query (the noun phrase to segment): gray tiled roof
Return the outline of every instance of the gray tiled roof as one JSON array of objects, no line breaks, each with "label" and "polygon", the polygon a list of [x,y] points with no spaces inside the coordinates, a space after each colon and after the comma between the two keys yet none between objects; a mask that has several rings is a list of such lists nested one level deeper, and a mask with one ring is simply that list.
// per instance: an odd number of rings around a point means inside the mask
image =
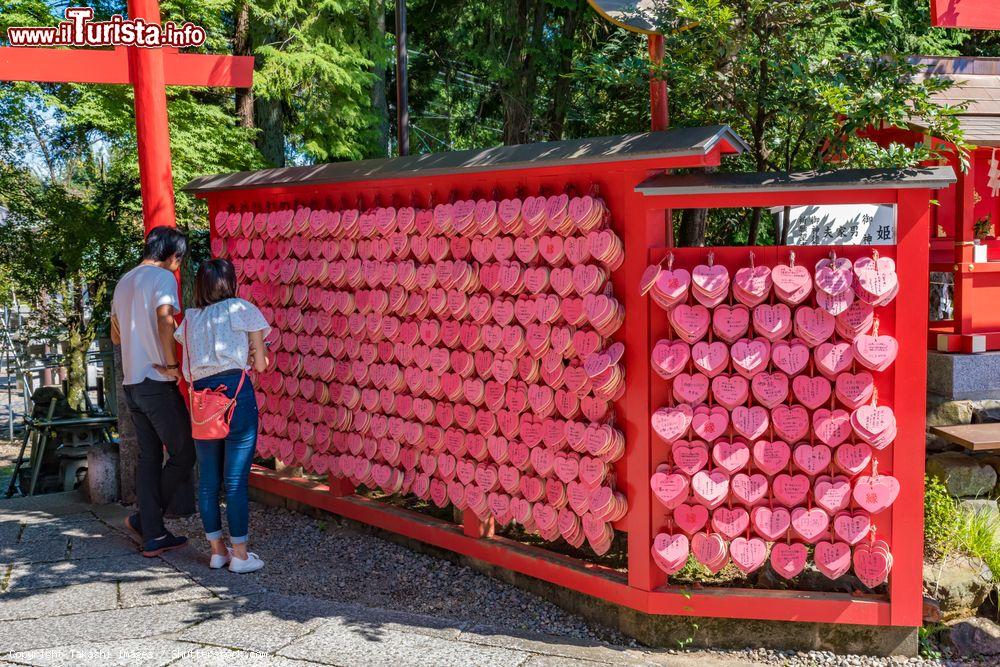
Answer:
[{"label": "gray tiled roof", "polygon": [[352,162],[334,162],[303,167],[289,167],[198,177],[183,187],[188,192],[199,192],[299,185],[324,185],[381,179],[435,176],[460,172],[481,172],[556,166],[575,163],[580,165],[688,156],[695,157],[707,155],[720,146],[725,153],[741,153],[748,147],[727,124],[707,127],[689,127],[659,132],[555,141],[474,150],[424,154],[378,160],[363,160]]},{"label": "gray tiled roof", "polygon": [[898,169],[849,169],[825,171],[723,174],[719,173],[698,173],[683,175],[660,174],[650,177],[635,187],[636,191],[648,196],[739,193],[797,191],[895,189],[923,188],[936,189],[948,186],[956,180],[953,169],[949,166],[937,167]]},{"label": "gray tiled roof", "polygon": [[[954,81],[951,87],[932,96],[937,103],[953,106],[965,105],[959,120],[966,142],[981,146],[1000,146],[1000,58],[946,57],[919,57],[913,60],[924,69],[927,75]],[[911,121],[912,126],[922,129],[928,127],[921,119],[916,118]]]},{"label": "gray tiled roof", "polygon": [[550,167],[570,163],[591,164],[690,156],[705,156],[721,145],[723,152],[738,153],[747,149],[745,142],[726,125],[673,129],[667,131],[497,147],[485,149],[435,153],[393,158],[333,163],[204,176],[195,179],[184,186],[184,190],[197,193],[223,190],[300,185],[319,185],[381,179],[434,176],[454,173]]}]

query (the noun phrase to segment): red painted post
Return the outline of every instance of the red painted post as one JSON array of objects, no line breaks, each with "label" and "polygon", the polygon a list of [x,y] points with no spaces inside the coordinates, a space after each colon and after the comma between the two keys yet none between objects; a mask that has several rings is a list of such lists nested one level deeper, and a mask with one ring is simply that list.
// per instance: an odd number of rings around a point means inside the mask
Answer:
[{"label": "red painted post", "polygon": [[[134,85],[135,111],[138,156],[143,206],[144,227],[147,232],[157,226],[176,226],[171,162],[169,128],[165,90],[165,80],[162,49],[128,47],[130,76]],[[128,0],[128,10],[130,18],[141,18],[148,22],[160,23],[158,0]]]},{"label": "red painted post", "polygon": [[899,429],[892,448],[892,473],[900,483],[900,495],[892,509],[891,540],[894,562],[889,584],[891,625],[920,626],[922,619],[923,515],[927,357],[924,347],[924,326],[906,326],[906,314],[915,314],[918,323],[928,316],[928,290],[924,287],[929,259],[928,237],[930,229],[929,191],[924,190],[899,191],[897,211],[897,271],[900,288],[895,305],[897,316],[895,333],[899,346],[899,356],[895,362],[893,407]]},{"label": "red painted post", "polygon": [[348,479],[335,477],[332,475],[328,475],[328,484],[329,492],[334,496],[341,497],[353,495],[355,491],[355,488]]},{"label": "red painted post", "polygon": [[[621,402],[622,429],[631,451],[626,459],[629,493],[629,513],[626,518],[628,529],[628,582],[631,587],[647,592],[663,584],[663,576],[653,563],[650,551],[654,534],[651,522],[651,497],[649,482],[652,467],[650,418],[655,409],[650,400],[650,319],[653,315],[649,298],[639,294],[640,277],[648,263],[648,250],[664,245],[664,210],[645,201],[646,197],[633,193],[625,200],[620,221],[640,221],[644,223],[627,228],[623,224],[619,229],[625,244],[627,261],[615,277],[615,292],[625,306],[625,322],[623,329],[626,342],[624,361],[628,381],[626,392]],[[622,179],[617,187],[628,192],[637,175]]]},{"label": "red painted post", "polygon": [[495,525],[494,520],[491,516],[485,521],[481,520],[473,511],[466,509],[462,511],[463,525],[463,534],[468,537],[477,538],[485,538],[492,537],[495,533]]},{"label": "red painted post", "polygon": [[[654,75],[651,70],[650,87],[651,130],[656,131],[666,130],[669,125],[668,96],[667,81]],[[662,66],[664,59],[664,39],[661,33],[653,33],[648,35],[648,48],[651,65],[655,68]]]},{"label": "red painted post", "polygon": [[975,191],[975,161],[970,154],[968,171],[957,173],[956,196],[955,242],[954,313],[955,333],[961,335],[973,333],[973,274],[971,270],[973,259]]},{"label": "red painted post", "polygon": [[[669,115],[667,82],[663,79],[651,75],[650,82],[650,97],[651,131],[663,131],[669,128]],[[651,33],[647,35],[649,55],[652,67],[659,67],[663,64],[665,52],[663,35],[659,33]],[[668,209],[663,211],[663,219],[666,236],[666,243],[668,247],[674,247],[674,233],[672,221],[672,211]]]}]

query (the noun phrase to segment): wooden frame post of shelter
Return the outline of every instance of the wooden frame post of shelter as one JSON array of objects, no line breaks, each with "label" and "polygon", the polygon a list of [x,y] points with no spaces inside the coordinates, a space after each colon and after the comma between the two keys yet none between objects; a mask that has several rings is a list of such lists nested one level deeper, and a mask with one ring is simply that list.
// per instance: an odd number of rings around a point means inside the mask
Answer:
[{"label": "wooden frame post of shelter", "polygon": [[[724,177],[672,177],[670,170],[714,166],[746,145],[725,126],[202,177],[185,188],[208,201],[213,255],[230,257],[238,267],[242,294],[258,302],[274,325],[275,368],[255,380],[262,415],[258,454],[304,470],[298,477],[255,465],[251,486],[646,614],[885,625],[919,625],[924,382],[923,334],[929,191],[950,181],[943,170],[805,175],[725,183]],[[897,208],[901,240],[895,251],[900,288],[892,307],[921,326],[896,326],[905,317],[885,317],[901,346],[894,372],[883,390],[897,405],[897,444],[879,457],[902,486],[891,516],[907,515],[907,521],[884,521],[895,558],[887,594],[860,595],[740,587],[691,590],[667,584],[650,551],[662,515],[649,483],[662,451],[649,422],[664,389],[650,368],[650,349],[664,313],[639,291],[645,267],[667,244],[670,209],[852,201],[893,203]],[[783,249],[758,248],[759,262],[776,261]],[[717,249],[719,260],[736,261],[747,249]],[[683,250],[693,262],[705,249]]]}]

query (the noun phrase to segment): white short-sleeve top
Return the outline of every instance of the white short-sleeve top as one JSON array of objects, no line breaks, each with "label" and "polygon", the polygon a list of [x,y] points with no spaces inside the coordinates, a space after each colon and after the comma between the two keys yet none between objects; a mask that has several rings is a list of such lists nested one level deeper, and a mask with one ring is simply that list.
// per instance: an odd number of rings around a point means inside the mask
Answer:
[{"label": "white short-sleeve top", "polygon": [[136,385],[147,379],[167,382],[171,379],[155,369],[154,365],[163,365],[165,361],[159,340],[157,322],[157,309],[162,306],[170,306],[179,311],[176,277],[169,271],[154,265],[142,264],[127,272],[115,286],[112,304],[112,312],[120,326],[124,385]]},{"label": "white short-sleeve top", "polygon": [[[185,378],[190,382],[229,370],[243,370],[247,368],[249,356],[249,341],[248,332],[263,331],[266,337],[270,327],[260,310],[248,301],[237,298],[231,298],[200,309],[194,308],[186,310],[184,320],[173,335],[185,348],[185,358],[181,365]],[[190,349],[185,345],[186,336]]]}]

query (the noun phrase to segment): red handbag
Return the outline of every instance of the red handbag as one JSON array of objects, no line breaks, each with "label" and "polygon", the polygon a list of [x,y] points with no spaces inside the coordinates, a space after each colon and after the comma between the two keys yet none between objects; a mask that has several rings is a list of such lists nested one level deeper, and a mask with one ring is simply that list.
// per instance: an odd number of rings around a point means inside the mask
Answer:
[{"label": "red handbag", "polygon": [[236,404],[236,399],[246,378],[246,371],[244,370],[233,398],[229,399],[225,394],[226,386],[221,385],[215,389],[194,390],[190,361],[191,352],[188,343],[188,326],[185,322],[184,328],[185,346],[184,355],[188,370],[188,375],[191,379],[188,385],[192,438],[200,440],[224,439],[228,436],[232,417]]}]

